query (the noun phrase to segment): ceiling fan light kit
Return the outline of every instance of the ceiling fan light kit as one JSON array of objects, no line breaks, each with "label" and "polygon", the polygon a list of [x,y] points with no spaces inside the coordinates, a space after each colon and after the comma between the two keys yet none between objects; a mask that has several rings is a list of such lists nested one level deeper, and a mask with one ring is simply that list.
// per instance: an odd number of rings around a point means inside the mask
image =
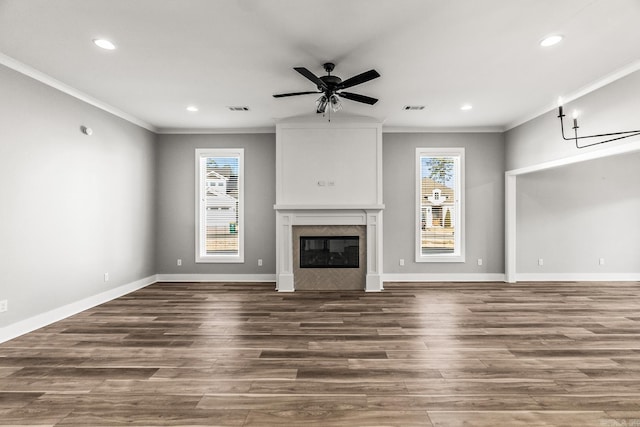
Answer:
[{"label": "ceiling fan light kit", "polygon": [[316,100],[316,113],[326,113],[329,107],[334,113],[343,108],[339,98],[344,98],[353,101],[373,105],[378,101],[376,98],[349,92],[344,92],[343,90],[366,82],[374,79],[380,77],[379,73],[373,69],[357,75],[343,81],[340,77],[331,74],[335,67],[335,64],[329,62],[322,65],[327,75],[319,77],[304,67],[293,67],[296,71],[316,85],[317,91],[294,92],[272,95],[276,98],[312,94],[323,94]]}]

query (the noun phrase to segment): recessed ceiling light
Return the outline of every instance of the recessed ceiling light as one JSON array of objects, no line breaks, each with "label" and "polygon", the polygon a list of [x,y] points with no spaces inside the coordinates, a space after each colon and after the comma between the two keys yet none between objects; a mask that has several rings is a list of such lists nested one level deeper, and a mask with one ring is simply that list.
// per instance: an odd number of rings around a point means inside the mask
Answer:
[{"label": "recessed ceiling light", "polygon": [[549,47],[557,44],[561,41],[562,41],[563,37],[564,36],[560,35],[555,34],[557,35],[551,35],[546,37],[540,41],[540,45],[543,47]]},{"label": "recessed ceiling light", "polygon": [[470,104],[465,104],[460,107],[461,110],[466,111],[470,110],[474,107]]},{"label": "recessed ceiling light", "polygon": [[190,112],[195,112],[199,111],[198,107],[191,105],[187,107],[186,110]]},{"label": "recessed ceiling light", "polygon": [[110,41],[105,39],[95,39],[94,38],[93,43],[99,47],[106,50],[112,50],[116,49],[115,45]]},{"label": "recessed ceiling light", "polygon": [[425,106],[421,105],[405,105],[403,108],[403,110],[421,110],[425,109]]},{"label": "recessed ceiling light", "polygon": [[227,108],[231,111],[237,111],[235,112],[242,111],[249,111],[249,107],[247,106],[230,106]]}]

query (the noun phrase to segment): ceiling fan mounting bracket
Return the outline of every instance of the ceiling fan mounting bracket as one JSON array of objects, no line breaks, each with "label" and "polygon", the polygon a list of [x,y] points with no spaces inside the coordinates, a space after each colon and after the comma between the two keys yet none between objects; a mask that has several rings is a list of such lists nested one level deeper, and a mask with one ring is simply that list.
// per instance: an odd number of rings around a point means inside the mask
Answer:
[{"label": "ceiling fan mounting bracket", "polygon": [[328,63],[324,63],[323,66],[325,71],[330,74],[334,69],[335,68],[335,64],[330,62],[326,62]]}]

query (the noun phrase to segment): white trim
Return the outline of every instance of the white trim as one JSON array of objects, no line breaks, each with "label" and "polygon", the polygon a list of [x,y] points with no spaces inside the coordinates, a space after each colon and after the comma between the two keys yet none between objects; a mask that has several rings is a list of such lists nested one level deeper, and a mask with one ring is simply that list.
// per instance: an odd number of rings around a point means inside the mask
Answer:
[{"label": "white trim", "polygon": [[498,126],[472,127],[416,127],[388,126],[386,128],[383,124],[382,131],[383,134],[388,133],[502,133],[505,131],[504,127]]},{"label": "white trim", "polygon": [[[570,94],[565,95],[561,94],[563,102],[567,103],[584,96],[633,73],[640,70],[640,60],[636,60],[631,63],[615,71],[610,73]],[[557,102],[554,102],[534,112],[526,115],[508,124],[503,130],[505,132],[523,124],[558,108]]]},{"label": "white trim", "polygon": [[140,289],[157,282],[157,275],[152,275],[147,277],[118,287],[51,310],[17,322],[9,325],[0,329],[0,343],[2,343],[27,333],[46,326],[81,312],[105,303]]},{"label": "white trim", "polygon": [[597,149],[571,156],[538,164],[510,170],[506,172],[507,176],[516,175],[520,175],[545,170],[564,166],[600,158],[640,151],[640,141],[633,141],[622,144],[611,146],[605,148]]},{"label": "white trim", "polygon": [[4,54],[0,53],[0,64],[53,88],[57,90],[80,100],[86,103],[152,132],[157,133],[157,129],[152,125],[106,103],[97,99],[54,78],[12,58]]},{"label": "white trim", "polygon": [[[244,148],[219,148],[201,149],[195,149],[195,192],[196,196],[195,201],[195,225],[195,263],[244,263],[244,212],[245,208],[244,199]],[[238,244],[238,253],[235,255],[207,255],[205,250],[206,240],[204,237],[206,230],[206,203],[205,199],[206,195],[206,159],[212,157],[238,157],[238,222],[237,226]]]},{"label": "white trim", "polygon": [[505,280],[509,283],[514,283],[516,280],[516,272],[517,266],[516,262],[517,250],[517,214],[516,210],[517,206],[517,179],[515,175],[506,175],[505,178]]},{"label": "white trim", "polygon": [[236,283],[243,282],[276,282],[276,274],[157,274],[157,282],[232,282]]},{"label": "white trim", "polygon": [[505,282],[505,275],[501,273],[391,273],[383,275],[383,282]]},{"label": "white trim", "polygon": [[361,211],[370,210],[381,210],[385,208],[385,204],[365,205],[325,205],[327,204],[319,205],[288,205],[274,205],[274,210],[292,210],[314,210],[318,211],[331,210],[363,210]]},{"label": "white trim", "polygon": [[331,121],[328,121],[327,118],[320,114],[313,113],[274,119],[277,126],[282,126],[294,128],[306,128],[310,126],[319,126],[327,128],[335,127],[337,125],[340,127],[359,127],[362,125],[367,125],[374,124],[381,125],[381,121],[374,117],[351,114],[343,110],[342,112],[331,117]]},{"label": "white trim", "polygon": [[640,273],[519,273],[515,275],[518,282],[525,281],[547,282],[562,281],[612,281],[633,282],[640,281]]},{"label": "white trim", "polygon": [[[465,263],[465,147],[417,147],[415,153],[415,209],[414,213],[415,217],[415,248],[415,263]],[[421,156],[444,156],[455,157],[459,160],[456,163],[456,174],[454,194],[457,198],[454,207],[455,239],[454,248],[455,252],[452,254],[445,254],[423,255],[422,250],[421,222],[422,216],[421,192],[422,188],[421,165]]]},{"label": "white trim", "polygon": [[157,134],[193,134],[197,135],[204,134],[206,135],[211,134],[274,134],[276,130],[274,125],[273,127],[238,128],[158,128],[156,131]]}]

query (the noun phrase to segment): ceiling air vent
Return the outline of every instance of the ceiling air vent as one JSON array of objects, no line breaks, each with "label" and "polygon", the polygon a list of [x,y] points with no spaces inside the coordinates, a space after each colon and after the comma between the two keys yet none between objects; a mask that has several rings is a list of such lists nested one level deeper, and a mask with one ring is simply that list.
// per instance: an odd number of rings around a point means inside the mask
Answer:
[{"label": "ceiling air vent", "polygon": [[249,111],[249,107],[243,106],[230,106],[227,108],[231,111]]},{"label": "ceiling air vent", "polygon": [[425,106],[417,105],[407,105],[403,107],[403,110],[421,110],[425,109]]}]

